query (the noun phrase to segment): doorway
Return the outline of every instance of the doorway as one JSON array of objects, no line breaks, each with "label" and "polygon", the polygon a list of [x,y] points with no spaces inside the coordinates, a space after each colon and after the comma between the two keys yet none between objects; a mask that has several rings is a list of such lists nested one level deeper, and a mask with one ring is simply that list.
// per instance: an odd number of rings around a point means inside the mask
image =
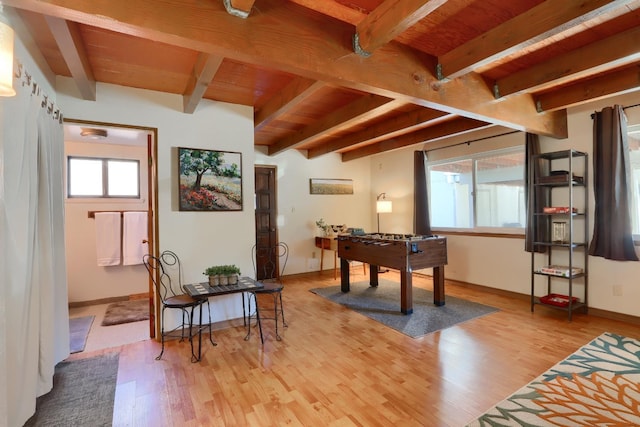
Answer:
[{"label": "doorway", "polygon": [[[258,249],[265,247],[274,247],[278,242],[277,213],[277,170],[276,166],[269,166],[261,165],[255,167],[255,224],[256,254],[265,252]],[[256,280],[264,279],[265,266],[264,261],[260,256],[254,261],[256,266]]]},{"label": "doorway", "polygon": [[[139,191],[135,197],[81,197],[65,199],[65,238],[67,254],[67,277],[69,306],[108,303],[132,296],[137,297],[155,294],[144,264],[127,265],[99,266],[96,259],[95,212],[106,211],[114,212],[137,211],[147,212],[148,253],[156,253],[157,229],[156,213],[157,207],[157,172],[155,167],[157,155],[157,129],[153,128],[71,119],[64,120],[65,149],[65,169],[69,156],[85,158],[133,160],[138,163]],[[155,337],[155,305],[150,297],[149,337]]]}]

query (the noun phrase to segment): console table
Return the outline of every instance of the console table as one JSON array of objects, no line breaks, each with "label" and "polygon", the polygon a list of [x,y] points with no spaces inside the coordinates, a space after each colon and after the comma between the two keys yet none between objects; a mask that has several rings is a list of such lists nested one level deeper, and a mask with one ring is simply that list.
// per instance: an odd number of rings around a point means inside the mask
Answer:
[{"label": "console table", "polygon": [[[337,237],[315,237],[315,246],[321,249],[320,270],[322,273],[323,269],[324,249],[333,251],[334,255],[334,280],[338,279],[337,278],[338,263],[337,260],[338,248]],[[363,261],[363,273],[366,274],[366,267]]]}]

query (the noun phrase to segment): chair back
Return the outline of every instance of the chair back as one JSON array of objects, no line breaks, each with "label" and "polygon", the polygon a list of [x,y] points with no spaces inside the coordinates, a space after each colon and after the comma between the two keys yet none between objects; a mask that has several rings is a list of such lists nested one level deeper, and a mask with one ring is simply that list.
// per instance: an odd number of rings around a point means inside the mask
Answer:
[{"label": "chair back", "polygon": [[282,283],[282,278],[288,260],[289,250],[288,245],[282,241],[272,246],[260,246],[254,245],[252,249],[252,259],[256,280],[265,281],[272,281]]},{"label": "chair back", "polygon": [[166,250],[158,257],[149,254],[143,255],[143,262],[153,282],[157,292],[163,303],[169,298],[185,293],[183,291],[181,281],[182,274],[180,260],[174,252]]}]

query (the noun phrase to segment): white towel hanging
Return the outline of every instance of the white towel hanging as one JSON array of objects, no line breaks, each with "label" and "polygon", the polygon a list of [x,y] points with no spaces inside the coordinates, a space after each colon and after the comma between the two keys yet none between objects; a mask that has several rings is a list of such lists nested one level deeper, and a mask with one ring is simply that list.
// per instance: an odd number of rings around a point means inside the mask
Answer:
[{"label": "white towel hanging", "polygon": [[96,240],[97,266],[113,266],[120,265],[121,259],[121,216],[120,212],[95,212],[95,219]]},{"label": "white towel hanging", "polygon": [[123,265],[133,265],[142,264],[143,255],[148,253],[148,245],[146,242],[148,239],[147,216],[147,212],[124,212],[123,233]]}]

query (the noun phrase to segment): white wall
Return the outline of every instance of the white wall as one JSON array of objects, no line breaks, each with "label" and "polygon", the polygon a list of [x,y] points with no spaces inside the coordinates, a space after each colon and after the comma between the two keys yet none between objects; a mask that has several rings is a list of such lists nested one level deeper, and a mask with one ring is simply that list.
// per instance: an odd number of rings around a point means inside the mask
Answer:
[{"label": "white wall", "polygon": [[[453,279],[528,295],[530,291],[531,254],[524,251],[524,239],[452,235],[447,237],[448,247],[448,264],[445,268],[446,277]],[[393,203],[393,213],[381,218],[381,230],[400,233],[413,232],[413,151],[423,149],[421,145],[371,157],[371,179],[372,193],[386,192]],[[612,261],[597,257],[589,257],[589,306],[599,309],[636,316],[640,315],[637,302],[640,298],[640,289],[637,285],[637,279],[640,275],[640,262],[628,262]],[[590,240],[593,227],[594,202],[593,198],[592,141],[592,113],[608,106],[618,104],[625,106],[640,103],[640,94],[635,93],[570,109],[568,118],[569,138],[563,140],[541,137],[542,151],[554,151],[572,148],[589,153],[589,189]],[[630,125],[640,123],[640,107],[626,110]],[[500,138],[518,138],[524,145],[524,134],[514,134]],[[612,288],[616,285],[622,289],[622,295],[614,297]],[[471,144],[491,144],[483,141]],[[438,209],[432,205],[429,209]]]},{"label": "white wall", "polygon": [[96,300],[104,298],[127,296],[135,294],[148,292],[148,274],[143,264],[138,265],[101,267],[97,265],[95,220],[88,217],[88,211],[147,210],[148,179],[147,168],[147,146],[120,145],[99,143],[65,141],[65,156],[75,156],[117,158],[137,160],[140,162],[140,199],[102,199],[92,199],[78,198],[65,200],[65,240],[67,263],[68,295],[70,303]]},{"label": "white wall", "polygon": [[[256,164],[277,166],[278,204],[278,216],[279,238],[288,244],[290,249],[290,256],[285,273],[290,274],[319,270],[320,250],[315,247],[315,236],[319,235],[315,222],[321,218],[328,224],[345,224],[349,227],[359,227],[372,232],[375,224],[371,222],[371,213],[375,211],[375,197],[371,194],[369,182],[370,159],[366,158],[342,163],[340,154],[329,154],[309,160],[301,151],[290,150],[274,156],[267,156],[265,147],[257,147],[256,152]],[[354,195],[311,195],[309,189],[309,178],[353,179]],[[332,252],[325,252],[324,269],[333,269],[334,259]]]},{"label": "white wall", "polygon": [[[57,83],[59,104],[67,118],[157,128],[158,176],[158,206],[157,217],[159,225],[158,242],[161,250],[169,249],[175,251],[181,258],[184,269],[184,279],[187,283],[205,281],[203,271],[208,266],[215,264],[237,264],[244,274],[253,270],[249,252],[254,240],[253,189],[253,113],[251,107],[204,101],[198,107],[194,114],[182,114],[182,96],[101,84],[97,84],[97,101],[85,101],[80,99],[72,81],[67,78],[58,78]],[[243,196],[243,212],[179,212],[177,201],[177,147],[216,149],[242,153]],[[242,317],[242,308],[238,295],[212,299],[213,321]],[[97,299],[99,294],[88,295],[84,298]]]}]

